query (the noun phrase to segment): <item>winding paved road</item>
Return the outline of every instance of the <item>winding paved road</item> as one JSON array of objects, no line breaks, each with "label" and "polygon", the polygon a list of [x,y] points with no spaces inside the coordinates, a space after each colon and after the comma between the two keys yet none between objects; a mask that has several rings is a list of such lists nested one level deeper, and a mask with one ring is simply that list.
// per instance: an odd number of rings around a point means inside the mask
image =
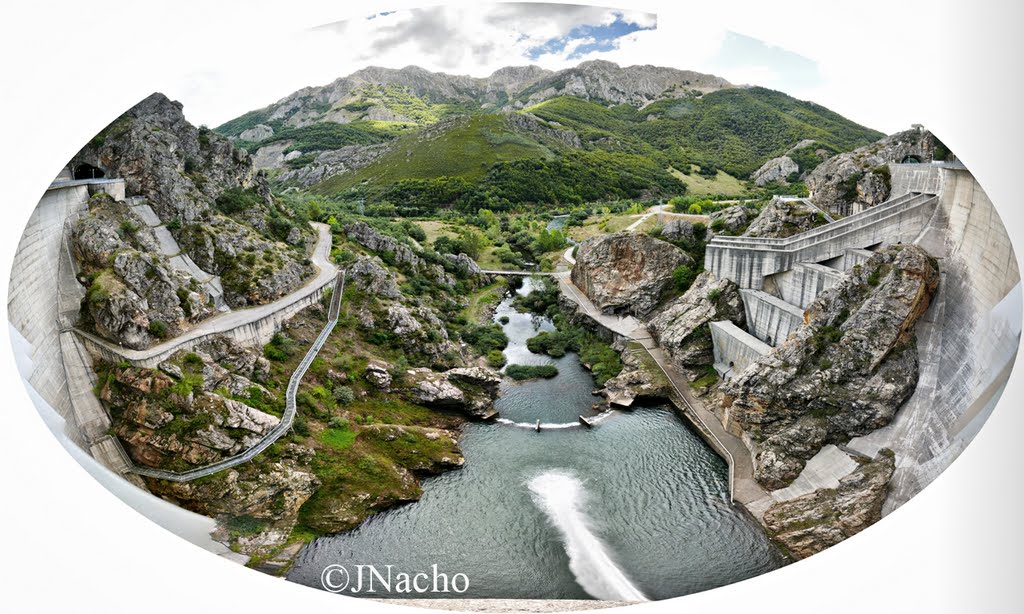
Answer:
[{"label": "winding paved road", "polygon": [[330,260],[330,253],[332,245],[331,228],[324,223],[310,223],[318,232],[318,239],[310,259],[318,269],[318,274],[298,289],[270,303],[221,313],[208,318],[182,334],[142,350],[125,348],[91,333],[75,328],[75,333],[119,355],[132,362],[141,362],[171,351],[189,342],[228,331],[257,321],[273,314],[307,297],[335,279],[339,270]]},{"label": "winding paved road", "polygon": [[345,272],[336,273],[336,281],[326,324],[291,377],[286,392],[286,407],[280,422],[253,447],[237,455],[206,466],[182,472],[172,472],[137,466],[133,464],[128,465],[131,471],[140,475],[178,482],[190,481],[216,473],[249,461],[272,445],[291,428],[297,411],[296,394],[302,378],[333,330],[338,320],[345,281]]}]

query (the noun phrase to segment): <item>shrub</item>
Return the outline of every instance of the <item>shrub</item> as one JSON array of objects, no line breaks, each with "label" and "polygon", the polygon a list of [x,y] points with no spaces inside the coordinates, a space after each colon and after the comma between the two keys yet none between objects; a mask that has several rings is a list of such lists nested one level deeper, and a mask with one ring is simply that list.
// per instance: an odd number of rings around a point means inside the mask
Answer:
[{"label": "shrub", "polygon": [[681,265],[674,270],[673,275],[674,282],[676,289],[682,292],[686,292],[692,284],[696,277],[696,274],[692,268],[687,265]]},{"label": "shrub", "polygon": [[168,328],[167,324],[160,320],[151,320],[148,326],[148,331],[154,336],[160,339],[166,338],[168,332]]},{"label": "shrub", "polygon": [[348,405],[354,401],[355,397],[353,390],[349,387],[344,385],[336,385],[333,391],[333,396],[339,405],[343,406]]},{"label": "shrub", "polygon": [[506,374],[516,380],[523,380],[537,378],[544,378],[549,379],[558,375],[558,370],[556,366],[552,365],[527,365],[515,364],[507,367],[505,371]]},{"label": "shrub", "polygon": [[692,203],[687,209],[687,213],[691,215],[701,215],[703,211],[702,206],[696,203]]},{"label": "shrub", "polygon": [[489,365],[494,368],[501,368],[506,364],[507,360],[503,352],[499,350],[492,350],[487,353],[486,358]]},{"label": "shrub", "polygon": [[716,302],[720,297],[722,292],[720,288],[713,288],[707,292],[707,299],[712,302]]},{"label": "shrub", "polygon": [[236,187],[224,191],[215,201],[216,206],[222,213],[229,214],[238,213],[250,208],[260,206],[263,202],[253,189],[246,190]]}]

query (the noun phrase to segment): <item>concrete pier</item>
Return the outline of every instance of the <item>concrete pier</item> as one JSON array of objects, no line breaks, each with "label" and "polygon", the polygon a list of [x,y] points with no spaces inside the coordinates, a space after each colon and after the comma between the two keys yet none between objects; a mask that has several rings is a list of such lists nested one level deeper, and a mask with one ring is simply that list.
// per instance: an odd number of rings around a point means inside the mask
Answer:
[{"label": "concrete pier", "polygon": [[842,276],[841,272],[829,267],[815,263],[797,263],[792,269],[767,277],[764,282],[764,290],[776,296],[780,296],[784,301],[801,309],[808,309],[820,293],[834,285]]}]

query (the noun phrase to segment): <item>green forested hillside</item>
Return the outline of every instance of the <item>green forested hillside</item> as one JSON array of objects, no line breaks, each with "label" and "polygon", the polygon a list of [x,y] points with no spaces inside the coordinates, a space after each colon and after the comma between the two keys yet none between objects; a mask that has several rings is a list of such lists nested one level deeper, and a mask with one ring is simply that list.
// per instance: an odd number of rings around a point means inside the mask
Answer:
[{"label": "green forested hillside", "polygon": [[[498,210],[533,204],[572,204],[601,200],[684,195],[689,187],[694,195],[739,196],[749,189],[744,180],[768,160],[783,154],[803,140],[815,142],[796,153],[817,164],[816,150],[849,151],[881,138],[882,134],[852,122],[819,105],[763,88],[727,88],[703,94],[695,90],[679,97],[667,96],[641,107],[562,95],[516,111],[481,100],[444,100],[414,95],[408,86],[363,84],[331,105],[319,98],[301,99],[295,109],[316,110],[316,123],[298,128],[288,126],[289,118],[269,120],[272,107],[248,113],[217,128],[233,137],[262,122],[275,130],[273,135],[257,143],[239,142],[252,152],[272,143],[288,142],[286,153],[299,150],[303,155],[289,159],[285,167],[292,169],[315,163],[319,153],[344,147],[390,143],[390,150],[363,168],[346,169],[309,188],[320,195],[388,204],[411,213],[452,205],[468,209],[486,207]],[[507,113],[527,115],[514,122]],[[376,122],[369,117],[394,120]]]}]

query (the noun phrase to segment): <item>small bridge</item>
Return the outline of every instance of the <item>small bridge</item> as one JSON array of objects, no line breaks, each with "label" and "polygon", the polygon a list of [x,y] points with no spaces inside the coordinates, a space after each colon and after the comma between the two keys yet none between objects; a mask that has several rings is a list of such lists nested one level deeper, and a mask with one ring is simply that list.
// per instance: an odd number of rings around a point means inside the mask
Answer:
[{"label": "small bridge", "polygon": [[506,270],[488,270],[482,269],[479,273],[490,275],[513,276],[520,276],[524,277],[541,276],[555,277],[558,273],[550,272],[528,271]]}]

